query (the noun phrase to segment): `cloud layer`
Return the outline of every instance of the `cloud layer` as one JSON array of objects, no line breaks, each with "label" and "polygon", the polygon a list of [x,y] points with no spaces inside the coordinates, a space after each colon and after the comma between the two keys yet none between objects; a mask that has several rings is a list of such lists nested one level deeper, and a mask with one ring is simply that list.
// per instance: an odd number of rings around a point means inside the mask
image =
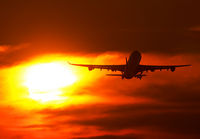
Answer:
[{"label": "cloud layer", "polygon": [[[109,138],[124,139],[148,139],[161,138],[165,139],[176,138],[200,138],[200,99],[199,74],[200,66],[199,62],[200,44],[200,36],[199,32],[200,20],[199,15],[200,11],[199,7],[200,1],[177,0],[159,1],[161,0],[145,1],[130,0],[123,2],[119,0],[103,1],[84,1],[68,2],[64,0],[57,1],[55,0],[47,1],[28,0],[30,1],[19,0],[15,2],[11,0],[6,1],[0,1],[0,15],[1,19],[0,26],[0,50],[1,96],[2,100],[0,104],[1,111],[0,130],[0,138],[66,138],[89,139],[105,139]],[[18,106],[25,100],[21,99],[14,102],[9,100],[9,88],[16,96],[25,90],[12,90],[12,86],[18,84],[17,80],[13,80],[10,86],[6,89],[9,79],[5,77],[11,74],[10,69],[30,62],[33,58],[51,54],[58,54],[88,61],[94,64],[122,64],[125,56],[133,50],[140,50],[143,54],[142,64],[192,64],[192,67],[179,69],[174,73],[165,71],[152,73],[146,73],[149,75],[141,81],[136,79],[130,80],[122,80],[118,78],[101,76],[104,74],[94,71],[86,76],[88,76],[83,85],[78,85],[74,92],[70,94],[66,91],[64,95],[70,95],[72,98],[88,96],[95,99],[86,99],[81,104],[79,99],[75,99],[73,104],[57,108],[39,106],[42,108],[25,110]]]},{"label": "cloud layer", "polygon": [[49,3],[39,1],[31,0],[28,3],[21,0],[17,2],[13,2],[9,1],[2,1],[0,5],[1,12],[0,16],[2,20],[0,24],[1,33],[0,38],[0,43],[3,45],[18,45],[22,43],[29,43],[33,44],[30,51],[26,49],[26,52],[30,54],[34,53],[37,54],[42,51],[43,53],[54,52],[94,52],[117,51],[131,51],[136,49],[145,52],[158,52],[170,54],[183,53],[199,53],[199,45],[200,45],[198,29],[200,22],[199,18],[197,18],[200,11],[198,6],[200,2],[198,1],[177,0],[173,1],[172,0],[160,2],[160,0],[146,1],[139,1],[133,0],[122,2],[120,0],[102,1],[84,1],[75,2],[57,1],[53,0],[48,2]]},{"label": "cloud layer", "polygon": [[[26,119],[32,119],[35,123],[26,123],[17,130],[28,130],[28,133],[32,132],[37,134],[30,134],[37,139],[43,131],[46,138],[56,138],[60,137],[65,138],[120,138],[138,138],[142,139],[153,138],[200,138],[199,129],[200,113],[199,109],[200,105],[199,100],[200,100],[199,73],[195,71],[199,71],[199,66],[198,62],[199,56],[187,56],[189,61],[185,61],[185,56],[175,56],[173,59],[171,56],[163,56],[165,59],[159,59],[160,56],[145,54],[148,58],[158,63],[173,60],[182,61],[191,63],[196,66],[188,68],[179,69],[174,73],[167,71],[151,73],[146,73],[149,75],[141,81],[136,79],[130,80],[122,80],[118,78],[113,78],[103,77],[96,79],[91,85],[87,84],[81,87],[71,94],[71,97],[82,96],[86,95],[98,98],[102,98],[101,101],[92,102],[88,101],[81,104],[73,104],[58,108],[45,108],[33,111],[31,115],[41,117],[40,122],[35,122],[38,121],[31,116],[21,117],[19,121]],[[146,59],[142,62],[146,63]],[[181,59],[176,58],[181,57]]]}]

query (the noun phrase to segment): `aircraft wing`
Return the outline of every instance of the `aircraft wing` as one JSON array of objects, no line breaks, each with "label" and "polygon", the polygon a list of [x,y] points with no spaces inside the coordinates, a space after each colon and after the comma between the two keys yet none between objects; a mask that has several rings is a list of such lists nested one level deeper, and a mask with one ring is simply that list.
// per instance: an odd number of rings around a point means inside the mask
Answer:
[{"label": "aircraft wing", "polygon": [[175,68],[179,67],[183,67],[190,66],[192,65],[173,65],[163,66],[149,65],[139,65],[138,72],[148,71],[152,71],[152,72],[156,70],[160,70],[165,69],[169,70],[170,68],[171,71],[175,71]]},{"label": "aircraft wing", "polygon": [[127,65],[95,65],[81,64],[75,64],[69,63],[70,65],[79,66],[86,67],[90,70],[97,69],[105,69],[115,71],[122,71],[122,73],[125,69],[125,66]]}]

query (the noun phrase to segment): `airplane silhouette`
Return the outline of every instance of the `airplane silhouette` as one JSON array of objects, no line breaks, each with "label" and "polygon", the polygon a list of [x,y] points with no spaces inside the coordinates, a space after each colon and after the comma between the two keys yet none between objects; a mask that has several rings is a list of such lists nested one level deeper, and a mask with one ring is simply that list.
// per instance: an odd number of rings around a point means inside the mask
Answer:
[{"label": "airplane silhouette", "polygon": [[128,60],[126,56],[126,64],[124,65],[94,65],[80,64],[76,64],[68,63],[71,65],[77,66],[88,67],[89,71],[90,71],[97,68],[98,69],[105,69],[113,71],[119,71],[123,74],[107,74],[107,76],[121,76],[123,80],[124,79],[130,79],[134,77],[139,79],[141,80],[143,76],[147,76],[146,75],[142,73],[145,71],[147,72],[149,71],[154,72],[156,70],[161,70],[165,69],[169,70],[170,69],[173,73],[177,67],[181,67],[190,66],[192,65],[169,65],[165,66],[149,65],[141,65],[140,63],[141,59],[141,55],[140,52],[136,51],[133,51],[129,57],[129,59]]}]

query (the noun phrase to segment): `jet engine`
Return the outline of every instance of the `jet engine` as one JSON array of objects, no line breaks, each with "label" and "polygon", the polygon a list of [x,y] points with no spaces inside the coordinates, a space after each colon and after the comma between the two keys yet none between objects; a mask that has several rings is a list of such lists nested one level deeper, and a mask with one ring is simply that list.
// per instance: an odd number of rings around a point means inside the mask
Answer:
[{"label": "jet engine", "polygon": [[88,67],[88,70],[91,71],[95,68],[92,67]]},{"label": "jet engine", "polygon": [[172,67],[170,68],[173,73],[175,71],[175,67]]},{"label": "jet engine", "polygon": [[154,72],[155,70],[156,69],[151,69],[151,72]]}]

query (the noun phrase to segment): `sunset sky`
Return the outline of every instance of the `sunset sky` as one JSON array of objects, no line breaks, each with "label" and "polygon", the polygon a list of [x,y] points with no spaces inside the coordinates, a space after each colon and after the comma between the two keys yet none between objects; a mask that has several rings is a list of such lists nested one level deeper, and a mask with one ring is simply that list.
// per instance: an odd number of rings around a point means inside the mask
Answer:
[{"label": "sunset sky", "polygon": [[[0,96],[0,138],[5,139],[56,139],[60,138],[73,139],[172,139],[200,139],[200,28],[200,1],[196,0],[79,0],[75,1],[59,0],[0,0],[0,7]],[[119,77],[109,77],[104,75],[113,72],[105,70],[96,70],[90,71],[86,68],[72,66],[67,62],[89,64],[125,64],[125,59],[133,50],[139,50],[142,54],[141,64],[158,65],[185,64],[192,64],[192,67],[179,68],[173,73],[169,71],[162,71],[150,72],[141,80],[134,78],[130,80],[123,80]]]}]

